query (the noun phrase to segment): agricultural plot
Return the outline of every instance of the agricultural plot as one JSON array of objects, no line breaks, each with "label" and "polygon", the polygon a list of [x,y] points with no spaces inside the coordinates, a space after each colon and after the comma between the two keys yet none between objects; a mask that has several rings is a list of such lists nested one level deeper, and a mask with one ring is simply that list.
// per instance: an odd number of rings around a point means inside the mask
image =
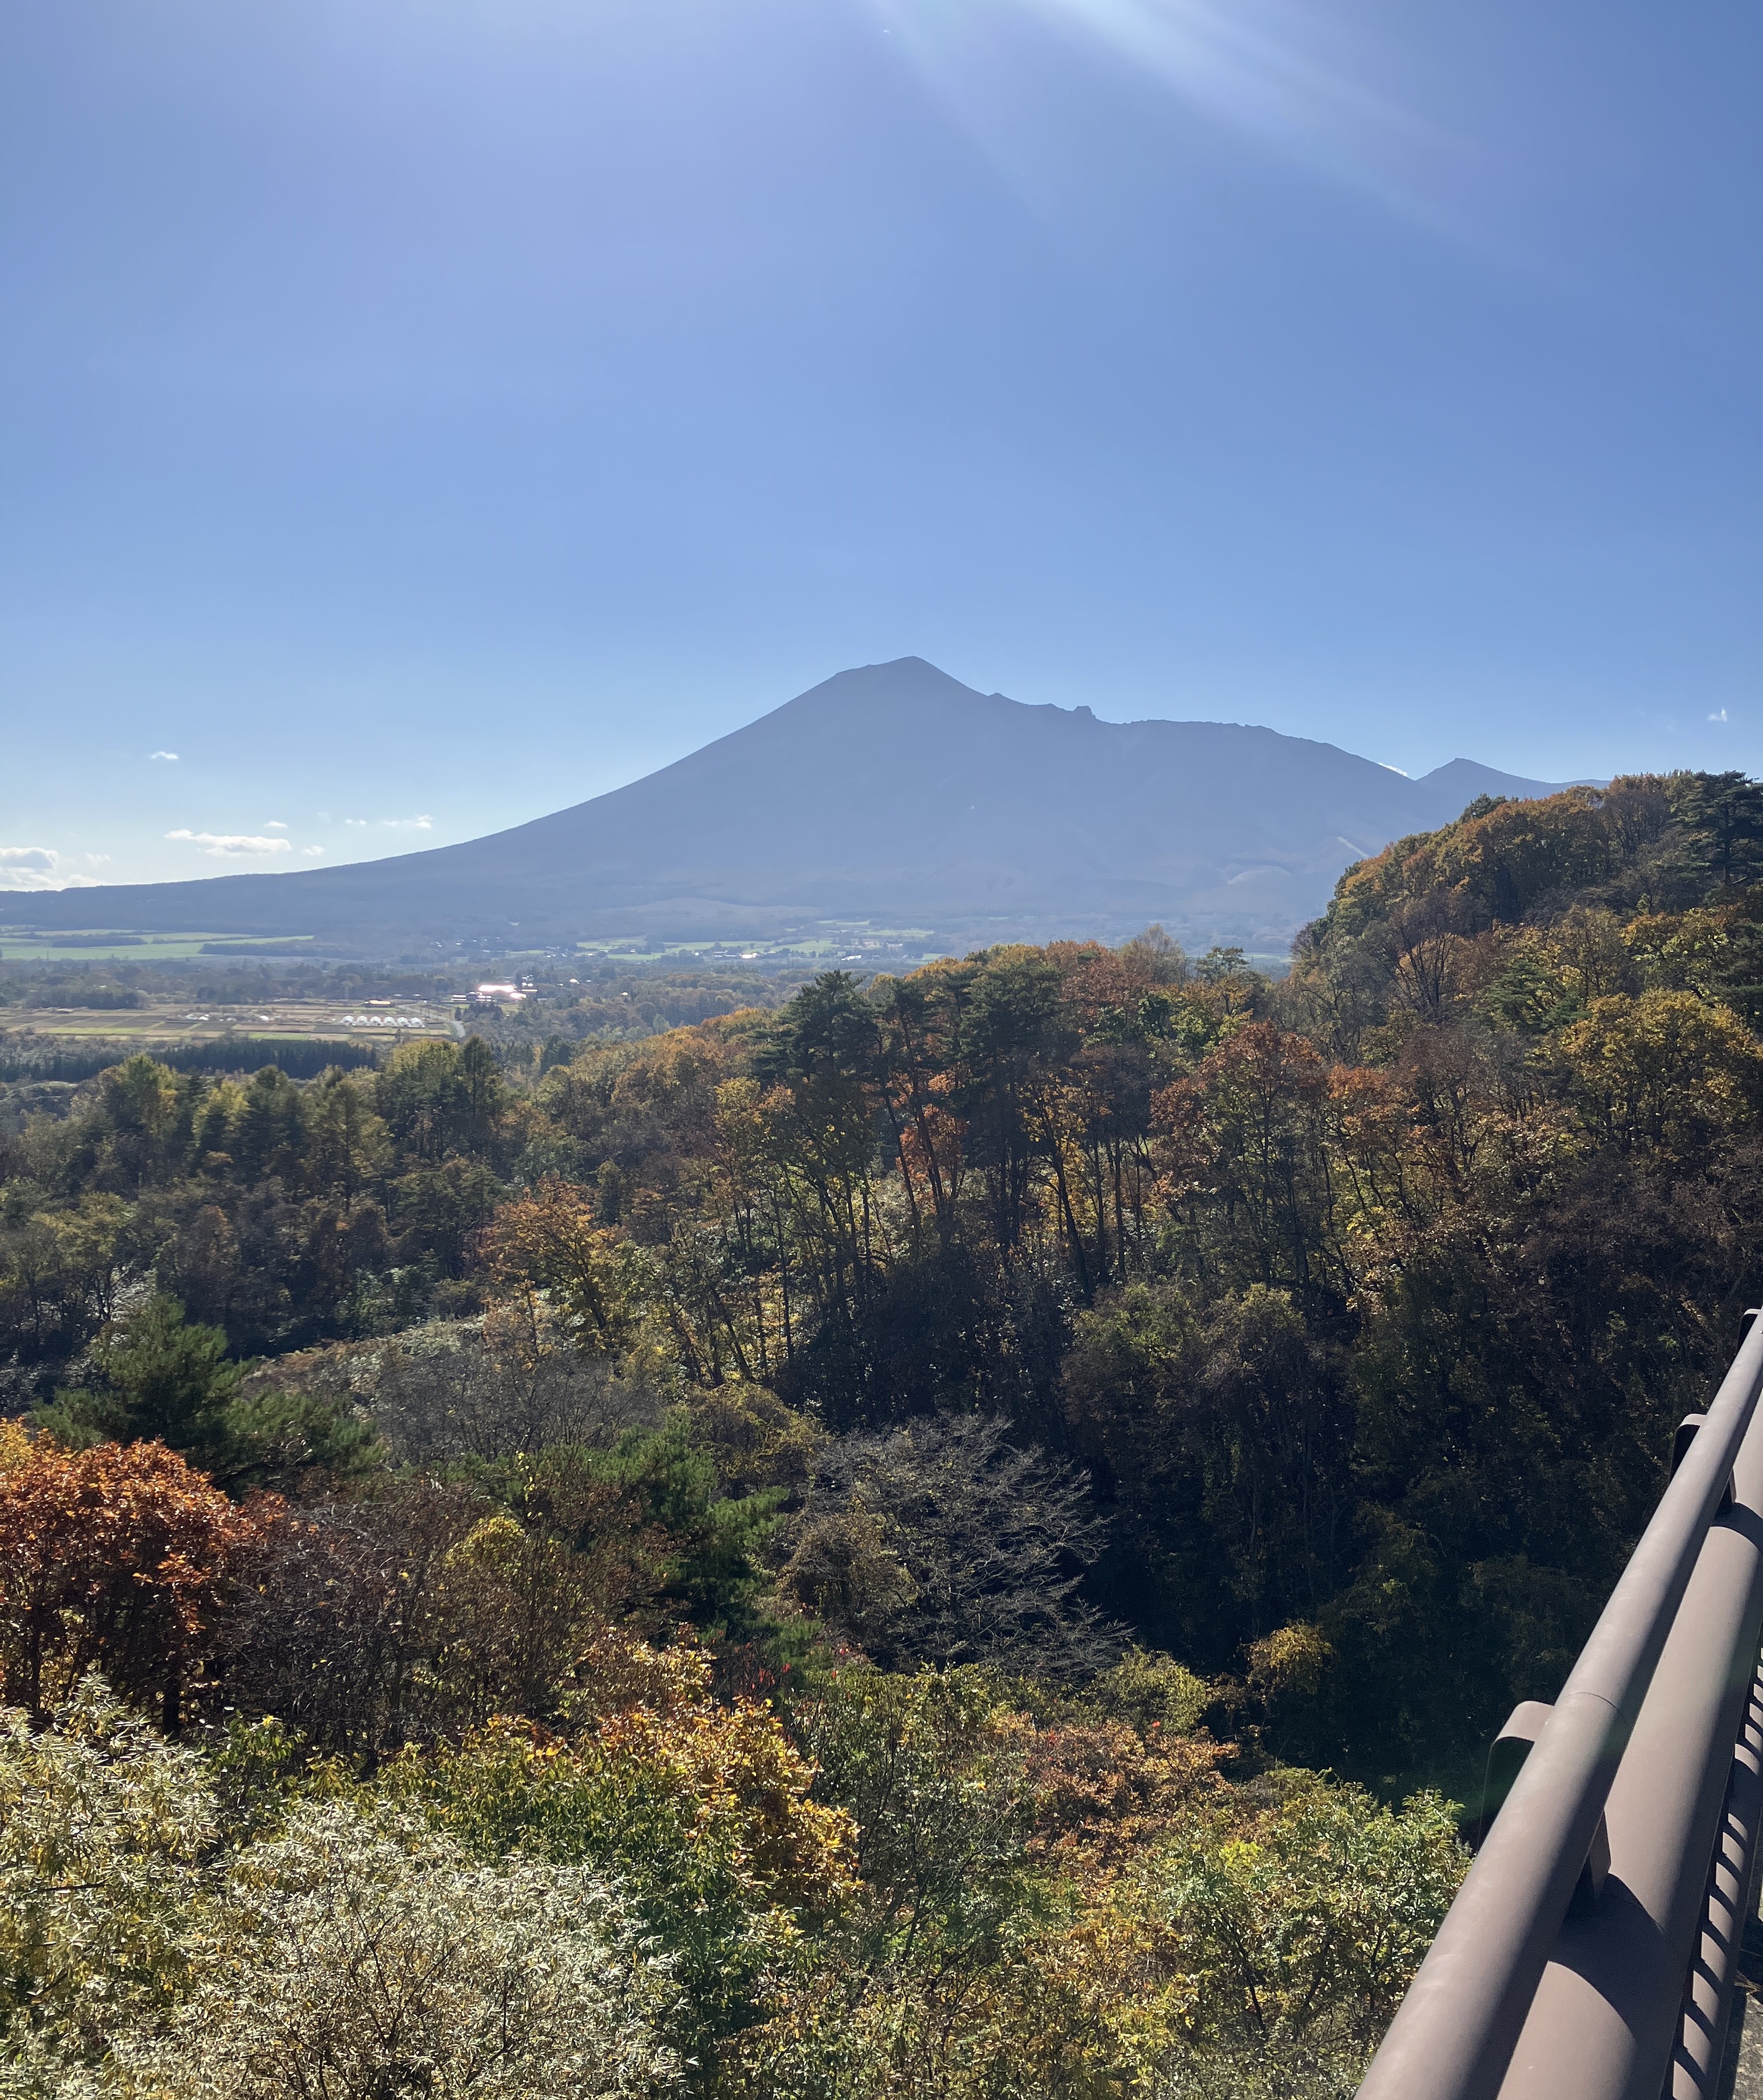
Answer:
[{"label": "agricultural plot", "polygon": [[33,1008],[11,1011],[0,1034],[73,1039],[97,1036],[137,1043],[143,1048],[219,1040],[236,1035],[263,1039],[403,1041],[419,1037],[452,1037],[464,1032],[454,1021],[452,1008],[426,1001],[342,1001],[334,1000],[272,1000],[246,1006],[183,1002],[157,1004],[137,1008]]}]

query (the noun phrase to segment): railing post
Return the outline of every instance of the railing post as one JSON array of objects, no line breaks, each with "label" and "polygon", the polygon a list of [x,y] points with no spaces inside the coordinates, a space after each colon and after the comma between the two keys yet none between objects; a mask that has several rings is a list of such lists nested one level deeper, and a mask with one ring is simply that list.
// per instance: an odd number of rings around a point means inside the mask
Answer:
[{"label": "railing post", "polygon": [[1755,1418],[1735,1468],[1742,1487],[1734,1510],[1712,1525],[1606,1802],[1612,1861],[1603,1899],[1592,1912],[1563,1921],[1500,2089],[1502,2100],[1657,2100],[1675,2039],[1746,1691],[1754,1674],[1763,1615],[1763,1414]]},{"label": "railing post", "polygon": [[1752,1418],[1763,1381],[1763,1320],[1755,1319],[1520,1773],[1360,2088],[1360,2100],[1496,2100],[1602,1815],[1613,1780]]},{"label": "railing post", "polygon": [[1736,1745],[1696,1947],[1689,1967],[1676,2048],[1673,2051],[1663,2100],[1714,2100],[1721,2077],[1739,1955],[1756,1885],[1760,1824],[1763,1826],[1763,1678],[1753,1680]]}]

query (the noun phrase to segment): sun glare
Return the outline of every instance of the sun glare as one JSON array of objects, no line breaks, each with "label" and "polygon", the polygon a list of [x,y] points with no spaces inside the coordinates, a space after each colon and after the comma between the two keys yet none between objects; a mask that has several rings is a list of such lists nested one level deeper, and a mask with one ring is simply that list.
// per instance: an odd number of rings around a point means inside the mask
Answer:
[{"label": "sun glare", "polygon": [[1434,187],[1451,143],[1447,135],[1391,84],[1392,58],[1337,7],[1296,8],[1275,0],[872,0],[890,34],[898,38],[943,98],[983,126],[994,85],[981,74],[1010,15],[1033,16],[1054,33],[1152,77],[1203,117],[1320,174],[1373,192],[1389,206],[1425,218],[1438,216]]}]

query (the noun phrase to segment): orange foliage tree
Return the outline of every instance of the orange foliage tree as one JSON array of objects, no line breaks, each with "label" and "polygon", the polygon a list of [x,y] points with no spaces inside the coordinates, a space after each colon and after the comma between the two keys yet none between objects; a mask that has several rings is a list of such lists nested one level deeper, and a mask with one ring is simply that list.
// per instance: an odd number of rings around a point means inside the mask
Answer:
[{"label": "orange foliage tree", "polygon": [[67,1696],[86,1670],[97,1668],[125,1695],[157,1691],[167,1728],[176,1728],[189,1673],[198,1662],[228,1568],[260,1529],[260,1508],[241,1510],[162,1443],[107,1444],[72,1452],[42,1436],[22,1450],[11,1447],[0,1471],[0,1663],[4,1699],[38,1718]]}]

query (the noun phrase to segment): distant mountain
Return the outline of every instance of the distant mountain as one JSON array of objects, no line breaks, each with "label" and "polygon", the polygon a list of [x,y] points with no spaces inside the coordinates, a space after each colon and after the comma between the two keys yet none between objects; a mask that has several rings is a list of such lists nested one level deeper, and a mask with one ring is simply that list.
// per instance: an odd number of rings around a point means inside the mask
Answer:
[{"label": "distant mountain", "polygon": [[1482,795],[1527,800],[1557,792],[1569,786],[1603,786],[1606,783],[1588,779],[1556,783],[1540,783],[1510,774],[1466,759],[1457,758],[1416,779],[1414,785],[1431,795],[1435,807],[1449,812],[1434,820],[1440,823],[1451,821],[1469,803]]},{"label": "distant mountain", "polygon": [[1341,869],[1402,835],[1438,827],[1481,792],[1539,797],[1558,789],[1458,759],[1416,780],[1327,744],[1256,727],[1205,721],[1099,721],[1088,707],[1030,706],[971,690],[919,658],[842,672],[758,721],[631,784],[510,830],[451,846],[329,869],[0,896],[0,924],[270,935],[301,933],[346,942],[467,938],[525,946],[624,935],[684,940],[773,936],[828,920],[929,929],[952,942],[1127,932],[1160,919],[1182,939],[1279,945],[1325,905]]}]

